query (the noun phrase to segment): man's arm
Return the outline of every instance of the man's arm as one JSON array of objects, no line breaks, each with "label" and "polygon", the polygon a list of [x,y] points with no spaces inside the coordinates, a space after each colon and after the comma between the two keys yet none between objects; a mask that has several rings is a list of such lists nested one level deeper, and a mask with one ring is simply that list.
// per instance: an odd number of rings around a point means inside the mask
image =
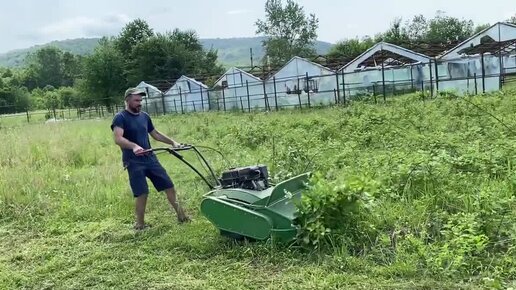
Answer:
[{"label": "man's arm", "polygon": [[140,146],[130,141],[123,137],[124,130],[122,128],[118,127],[114,127],[113,131],[114,133],[114,139],[115,143],[121,147],[123,149],[131,149],[135,153],[144,149],[140,147]]},{"label": "man's arm", "polygon": [[162,142],[173,146],[176,147],[180,146],[180,143],[179,143],[167,136],[158,131],[158,130],[155,129],[151,131],[150,134],[156,141]]}]

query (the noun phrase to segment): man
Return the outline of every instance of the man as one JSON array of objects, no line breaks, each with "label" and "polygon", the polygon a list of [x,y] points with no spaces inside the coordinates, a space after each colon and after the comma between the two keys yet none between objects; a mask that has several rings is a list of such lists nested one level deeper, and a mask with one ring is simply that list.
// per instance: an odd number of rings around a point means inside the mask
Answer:
[{"label": "man", "polygon": [[159,192],[165,191],[169,202],[176,212],[179,223],[190,221],[190,219],[184,212],[177,200],[177,195],[174,184],[164,168],[160,164],[155,154],[144,151],[151,148],[148,135],[150,134],[155,140],[177,147],[182,145],[161,133],[154,128],[151,118],[146,112],[141,111],[142,96],[145,96],[145,91],[135,88],[128,88],[125,93],[125,97],[126,109],[116,114],[112,121],[111,128],[114,134],[114,141],[122,149],[122,158],[124,166],[128,171],[129,179],[132,192],[135,199],[135,206],[136,222],[134,228],[138,230],[146,229],[149,225],[145,224],[144,217],[149,188],[146,178],[150,179],[155,189]]}]

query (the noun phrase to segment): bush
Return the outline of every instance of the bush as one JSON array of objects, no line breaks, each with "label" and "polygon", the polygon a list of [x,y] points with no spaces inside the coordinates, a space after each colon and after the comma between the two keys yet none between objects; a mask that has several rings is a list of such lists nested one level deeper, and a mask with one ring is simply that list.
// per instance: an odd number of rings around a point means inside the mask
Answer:
[{"label": "bush", "polygon": [[376,182],[364,177],[357,177],[339,178],[333,181],[326,181],[321,174],[315,174],[311,179],[308,191],[304,193],[298,206],[298,214],[296,221],[300,228],[298,239],[302,244],[319,249],[323,249],[334,246],[344,246],[350,251],[356,253],[370,245],[370,241],[375,239],[377,232],[375,228],[375,195],[378,191]]}]

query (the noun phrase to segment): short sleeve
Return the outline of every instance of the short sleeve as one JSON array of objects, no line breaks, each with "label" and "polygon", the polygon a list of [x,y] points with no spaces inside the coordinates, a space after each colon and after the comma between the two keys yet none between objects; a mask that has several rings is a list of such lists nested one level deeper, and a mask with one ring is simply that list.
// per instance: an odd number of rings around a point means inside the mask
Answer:
[{"label": "short sleeve", "polygon": [[119,127],[123,129],[125,129],[124,123],[124,119],[122,115],[120,114],[116,114],[112,121],[111,128],[111,130],[114,130],[115,127]]},{"label": "short sleeve", "polygon": [[147,114],[148,123],[147,130],[148,128],[148,133],[152,132],[155,129],[152,121],[150,116],[147,113],[146,116]]}]

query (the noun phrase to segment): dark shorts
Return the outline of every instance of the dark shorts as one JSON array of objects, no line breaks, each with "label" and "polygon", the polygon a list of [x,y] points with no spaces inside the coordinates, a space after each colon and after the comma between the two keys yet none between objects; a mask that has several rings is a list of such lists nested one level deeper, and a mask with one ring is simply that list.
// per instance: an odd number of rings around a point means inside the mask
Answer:
[{"label": "dark shorts", "polygon": [[129,178],[130,185],[133,193],[134,198],[138,196],[148,194],[149,192],[148,184],[146,178],[150,179],[155,189],[159,192],[163,191],[170,188],[174,187],[173,183],[166,171],[159,162],[155,161],[148,162],[130,162],[127,167]]}]

